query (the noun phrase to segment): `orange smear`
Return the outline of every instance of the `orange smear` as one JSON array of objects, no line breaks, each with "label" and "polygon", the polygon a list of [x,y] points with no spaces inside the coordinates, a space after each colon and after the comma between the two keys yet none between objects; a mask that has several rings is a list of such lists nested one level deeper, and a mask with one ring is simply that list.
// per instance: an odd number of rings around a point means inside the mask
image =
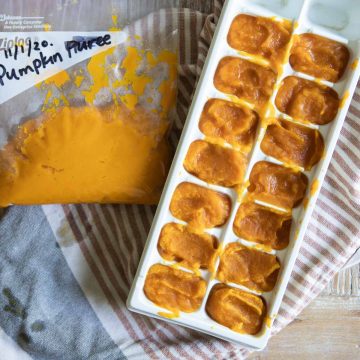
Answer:
[{"label": "orange smear", "polygon": [[89,62],[87,68],[89,74],[92,78],[93,82],[92,86],[87,90],[83,91],[82,94],[84,95],[85,99],[88,104],[93,104],[96,98],[96,96],[101,89],[110,87],[110,83],[108,74],[105,70],[106,58],[113,53],[115,48],[110,49],[93,56]]},{"label": "orange smear", "polygon": [[164,312],[158,312],[157,314],[162,317],[163,317],[170,319],[177,318],[181,315],[180,314],[179,312],[170,312],[172,313]]},{"label": "orange smear", "polygon": [[48,85],[53,84],[57,87],[60,88],[66,83],[70,80],[69,74],[64,70],[56,74],[44,81],[44,83]]},{"label": "orange smear", "polygon": [[270,328],[272,324],[272,319],[268,316],[266,316],[265,319],[265,321],[264,321],[267,327]]},{"label": "orange smear", "polygon": [[357,68],[359,61],[359,59],[355,59],[351,65],[351,69],[354,70]]},{"label": "orange smear", "polygon": [[339,108],[341,108],[339,109],[343,108],[346,102],[350,95],[349,90],[346,90],[340,102]]},{"label": "orange smear", "polygon": [[317,191],[319,187],[320,183],[318,179],[317,179],[311,184],[310,193],[312,195],[314,195]]}]

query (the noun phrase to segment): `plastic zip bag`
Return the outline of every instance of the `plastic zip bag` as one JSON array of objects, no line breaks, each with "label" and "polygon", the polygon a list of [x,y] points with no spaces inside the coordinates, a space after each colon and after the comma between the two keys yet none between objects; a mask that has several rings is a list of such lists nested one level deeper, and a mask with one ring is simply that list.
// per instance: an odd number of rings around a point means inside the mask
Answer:
[{"label": "plastic zip bag", "polygon": [[[32,16],[32,9],[11,9],[0,16],[0,71],[0,205],[97,202],[146,204],[158,202],[170,162],[171,153],[167,140],[176,99],[176,86],[177,44],[176,33],[171,33],[160,41],[155,36],[143,38],[144,31],[135,23],[120,30],[114,2],[101,6],[96,23],[88,24],[87,17],[93,18],[98,10],[97,5],[91,8],[86,19],[81,17],[76,24],[66,18],[67,8],[61,7],[56,10],[44,4],[44,18]],[[81,1],[72,5],[72,11],[82,11],[87,2]],[[46,20],[56,18],[56,13],[62,16],[61,24],[54,26]]]}]

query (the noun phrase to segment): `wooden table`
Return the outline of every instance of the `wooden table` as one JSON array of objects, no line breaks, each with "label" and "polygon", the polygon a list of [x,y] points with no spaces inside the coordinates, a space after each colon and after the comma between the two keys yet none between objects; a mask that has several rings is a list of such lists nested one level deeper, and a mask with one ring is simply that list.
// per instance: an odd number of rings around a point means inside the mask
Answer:
[{"label": "wooden table", "polygon": [[281,332],[272,338],[264,351],[252,354],[250,359],[288,360],[301,359],[351,360],[360,359],[360,267],[357,265],[349,269],[341,271],[334,279],[324,292],[317,297],[292,323]]}]

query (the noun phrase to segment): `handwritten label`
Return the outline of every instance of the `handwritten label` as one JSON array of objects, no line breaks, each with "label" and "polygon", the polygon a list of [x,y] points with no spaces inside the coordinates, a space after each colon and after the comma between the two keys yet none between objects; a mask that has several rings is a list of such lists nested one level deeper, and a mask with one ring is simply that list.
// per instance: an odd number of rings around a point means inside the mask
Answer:
[{"label": "handwritten label", "polygon": [[[30,73],[35,73],[39,75],[41,70],[46,70],[50,64],[51,65],[64,62],[65,57],[71,59],[73,55],[83,51],[87,51],[92,49],[95,47],[102,47],[107,45],[111,45],[111,37],[110,33],[105,35],[87,40],[76,41],[78,40],[73,40],[65,42],[64,47],[66,53],[58,51],[46,56],[42,50],[55,45],[46,40],[38,41],[32,41],[30,38],[25,44],[15,44],[13,48],[3,49],[5,59],[13,58],[14,67],[8,68],[0,62],[0,86],[5,86],[5,81],[19,80]],[[25,66],[16,67],[16,61],[22,56],[33,58],[30,63]]]},{"label": "handwritten label", "polygon": [[69,59],[70,58],[72,57],[72,53],[77,53],[83,51],[89,50],[96,46],[102,47],[106,45],[111,45],[111,38],[110,34],[106,34],[106,35],[91,39],[87,40],[74,40],[67,42],[65,46],[68,54]]},{"label": "handwritten label", "polygon": [[68,68],[108,49],[121,43],[127,42],[128,34],[124,31],[88,32],[71,32],[43,31],[41,32],[24,32],[2,33],[3,37],[0,36],[0,104],[5,102],[24,91]]}]

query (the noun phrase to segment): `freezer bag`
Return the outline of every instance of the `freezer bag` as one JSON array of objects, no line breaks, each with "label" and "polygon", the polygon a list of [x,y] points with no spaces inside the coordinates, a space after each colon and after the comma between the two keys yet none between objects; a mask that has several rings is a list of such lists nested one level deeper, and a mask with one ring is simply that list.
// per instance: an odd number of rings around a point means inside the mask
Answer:
[{"label": "freezer bag", "polygon": [[[176,31],[160,39],[157,35],[143,37],[144,33],[135,22],[124,27],[118,25],[116,12],[108,3],[108,11],[99,12],[98,23],[87,23],[89,17],[80,16],[75,23],[66,19],[66,9],[58,9],[58,16],[64,16],[64,21],[54,27],[46,21],[48,12],[55,10],[45,6],[43,20],[29,20],[32,11],[25,6],[15,15],[1,15],[0,32],[0,207],[15,204],[82,203],[126,203],[149,204],[157,203],[167,174],[171,153],[167,140],[176,99],[177,60]],[[94,6],[86,10],[96,13],[98,8]]]}]

